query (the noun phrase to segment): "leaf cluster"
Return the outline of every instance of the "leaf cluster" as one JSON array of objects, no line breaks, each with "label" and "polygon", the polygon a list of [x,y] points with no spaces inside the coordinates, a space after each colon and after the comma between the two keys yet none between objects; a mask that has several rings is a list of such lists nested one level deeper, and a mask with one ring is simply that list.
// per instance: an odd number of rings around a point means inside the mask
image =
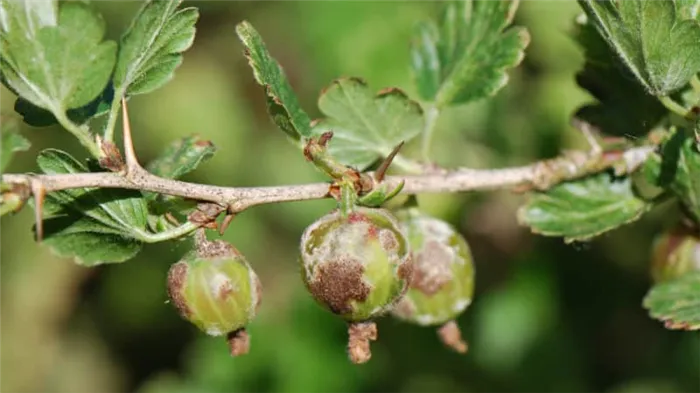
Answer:
[{"label": "leaf cluster", "polygon": [[[573,35],[586,59],[575,79],[593,98],[573,114],[592,146],[585,162],[571,159],[564,167],[586,176],[531,192],[518,214],[519,222],[541,235],[561,237],[566,241],[585,241],[640,219],[662,200],[677,200],[690,221],[700,228],[700,194],[699,117],[700,26],[695,1],[579,0],[583,12],[574,24]],[[531,37],[525,28],[512,25],[519,1],[463,0],[440,3],[439,17],[417,23],[410,45],[411,66],[417,98],[393,86],[373,92],[361,77],[334,79],[320,94],[317,104],[323,117],[313,121],[301,105],[283,69],[267,49],[262,38],[249,22],[242,22],[235,28],[256,82],[260,85],[270,118],[314,165],[341,183],[341,196],[365,192],[363,172],[380,166],[382,173],[393,159],[393,169],[406,173],[419,173],[430,167],[429,146],[439,115],[452,106],[468,104],[493,97],[506,85],[515,68],[523,59]],[[18,97],[14,107],[28,125],[46,126],[57,122],[76,137],[93,156],[85,164],[54,148],[40,152],[37,161],[40,170],[48,175],[105,171],[99,164],[105,158],[116,159],[113,134],[122,99],[153,92],[171,80],[183,59],[183,53],[193,44],[198,13],[195,7],[181,7],[181,0],[149,0],[144,3],[119,41],[104,40],[105,25],[102,17],[84,2],[0,0],[0,81]],[[196,202],[137,191],[78,189],[51,193],[45,200],[45,243],[61,256],[70,256],[85,265],[126,261],[138,253],[143,243],[182,238],[198,227],[187,219]],[[194,135],[172,143],[146,169],[163,178],[178,179],[215,154],[213,144]],[[641,166],[644,176],[634,177],[637,165],[609,171],[590,171],[609,158],[641,144],[659,147]],[[29,148],[26,140],[4,127],[0,171],[4,169],[13,153]],[[669,314],[657,295],[693,287],[681,281],[676,289],[653,289],[647,303],[653,315]],[[425,157],[418,159],[397,152],[397,145],[419,142]],[[650,197],[639,192],[641,182],[655,187],[656,195]]]}]

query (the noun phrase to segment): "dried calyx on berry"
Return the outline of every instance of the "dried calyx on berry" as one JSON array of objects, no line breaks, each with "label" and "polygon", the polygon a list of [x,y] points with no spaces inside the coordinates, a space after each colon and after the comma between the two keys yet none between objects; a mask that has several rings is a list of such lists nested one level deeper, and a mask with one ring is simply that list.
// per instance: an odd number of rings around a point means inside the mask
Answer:
[{"label": "dried calyx on berry", "polygon": [[438,333],[442,341],[448,346],[461,353],[467,352],[467,344],[462,340],[459,328],[455,320],[471,303],[473,295],[475,270],[470,249],[465,239],[450,225],[446,222],[422,213],[415,207],[409,207],[396,212],[402,230],[406,236],[414,255],[414,275],[408,292],[392,311],[392,315],[400,319],[422,326],[440,326]]},{"label": "dried calyx on berry", "polygon": [[655,238],[652,245],[651,276],[655,282],[661,282],[677,278],[688,272],[695,271],[700,271],[700,234],[687,227],[680,225],[670,230],[662,233]]},{"label": "dried calyx on berry", "polygon": [[303,279],[309,291],[321,305],[350,322],[348,354],[354,363],[364,363],[370,359],[369,340],[376,340],[376,327],[371,319],[387,313],[405,293],[412,275],[412,263],[410,249],[392,214],[388,210],[355,206],[345,216],[338,209],[322,217],[308,227],[303,234],[300,247]]},{"label": "dried calyx on berry", "polygon": [[205,239],[203,233],[197,233],[196,249],[184,256],[182,260],[172,265],[168,275],[168,295],[182,317],[195,325],[204,332],[212,336],[226,336],[232,356],[247,354],[249,347],[249,337],[244,327],[255,317],[261,301],[262,287],[259,279],[242,254],[230,244],[221,240],[209,241]]}]

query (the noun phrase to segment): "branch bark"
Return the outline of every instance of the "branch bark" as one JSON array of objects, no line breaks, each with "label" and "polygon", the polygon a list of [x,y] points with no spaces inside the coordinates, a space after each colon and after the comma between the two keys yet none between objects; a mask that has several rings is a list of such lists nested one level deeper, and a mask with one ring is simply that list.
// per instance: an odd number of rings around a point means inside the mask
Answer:
[{"label": "branch bark", "polygon": [[[122,97],[124,153],[124,161],[111,141],[98,140],[101,164],[113,172],[44,175],[24,174],[2,174],[2,183],[9,184],[10,194],[27,198],[33,194],[36,204],[35,215],[38,239],[42,238],[42,202],[46,193],[75,188],[115,188],[134,189],[182,197],[202,202],[215,203],[226,209],[228,217],[221,230],[225,229],[232,215],[257,205],[272,203],[319,199],[331,197],[331,183],[262,187],[225,187],[185,182],[160,177],[150,173],[140,165],[134,151],[126,102]],[[631,148],[627,150],[604,151],[593,136],[593,132],[587,124],[576,124],[589,141],[590,150],[569,152],[559,157],[524,166],[499,169],[458,169],[450,171],[438,168],[429,168],[425,174],[384,177],[383,168],[377,175],[369,174],[374,183],[368,189],[380,182],[392,190],[404,182],[402,193],[410,194],[454,192],[508,188],[524,191],[529,189],[544,190],[556,184],[612,168],[618,173],[629,173],[637,169],[655,149],[654,145]],[[323,162],[323,154],[319,165],[310,147],[324,147],[330,136],[305,149],[305,156],[333,177],[340,176],[348,167],[337,169],[334,161]],[[357,192],[369,192],[362,183]],[[391,162],[400,145],[385,162]]]},{"label": "branch bark", "polygon": [[[499,169],[478,169],[434,170],[421,175],[389,176],[383,181],[391,187],[396,186],[403,180],[405,184],[402,193],[410,194],[456,192],[515,188],[521,190],[533,189],[544,190],[561,182],[578,178],[610,168],[615,168],[620,174],[634,171],[654,150],[654,146],[644,146],[618,152],[572,152],[556,158],[524,166]],[[237,213],[254,206],[263,204],[329,198],[329,183],[317,183],[296,185],[261,187],[226,187],[185,182],[158,177],[143,170],[126,173],[93,173],[46,175],[20,174],[2,174],[2,182],[12,185],[40,188],[47,192],[78,188],[114,188],[135,189],[183,197],[199,201],[217,203],[228,207],[229,212]]]}]

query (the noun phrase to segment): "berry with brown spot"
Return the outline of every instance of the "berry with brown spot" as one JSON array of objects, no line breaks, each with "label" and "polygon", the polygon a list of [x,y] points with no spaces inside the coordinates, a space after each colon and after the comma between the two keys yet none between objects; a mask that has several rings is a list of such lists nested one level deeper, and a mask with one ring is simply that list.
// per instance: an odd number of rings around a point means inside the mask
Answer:
[{"label": "berry with brown spot", "polygon": [[414,269],[413,280],[407,293],[392,311],[392,315],[402,320],[423,326],[441,326],[437,333],[445,344],[461,353],[466,352],[467,348],[454,321],[471,303],[473,295],[475,270],[470,249],[465,239],[450,225],[444,221],[421,213],[415,206],[395,212],[402,230],[406,236],[414,257]]},{"label": "berry with brown spot", "polygon": [[661,282],[677,278],[686,273],[692,271],[700,271],[700,235],[690,229],[683,226],[679,226],[668,231],[662,233],[655,238],[652,245],[651,276],[654,282]]},{"label": "berry with brown spot", "polygon": [[304,231],[300,246],[303,280],[309,291],[318,303],[351,323],[348,355],[354,363],[365,363],[370,357],[368,341],[376,339],[376,329],[370,320],[389,312],[407,291],[412,274],[412,262],[411,253],[403,233],[399,230],[397,221],[390,212],[384,209],[368,208],[356,206],[345,216],[336,210],[320,218]]},{"label": "berry with brown spot", "polygon": [[171,266],[167,279],[168,295],[182,317],[192,323],[205,333],[212,336],[226,336],[232,356],[248,353],[249,339],[245,327],[255,316],[260,305],[262,286],[256,274],[250,266],[243,255],[230,244],[221,240],[209,241],[199,236],[197,242],[197,248],[183,257],[183,259]]}]

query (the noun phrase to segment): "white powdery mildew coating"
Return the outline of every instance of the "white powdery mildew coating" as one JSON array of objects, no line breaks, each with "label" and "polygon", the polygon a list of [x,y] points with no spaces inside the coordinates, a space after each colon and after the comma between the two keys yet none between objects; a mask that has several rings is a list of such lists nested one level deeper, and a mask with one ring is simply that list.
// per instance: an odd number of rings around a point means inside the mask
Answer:
[{"label": "white powdery mildew coating", "polygon": [[453,228],[448,224],[439,220],[434,219],[430,217],[419,217],[419,225],[423,227],[426,233],[437,240],[443,243],[447,243],[449,239],[455,232]]},{"label": "white powdery mildew coating", "polygon": [[[426,237],[434,239],[443,244],[449,244],[449,239],[457,233],[455,229],[447,223],[430,217],[420,217],[419,225],[425,229]],[[449,249],[452,255],[452,262],[463,266],[466,262],[459,254],[460,248],[458,244],[446,248]]]},{"label": "white powdery mildew coating", "polygon": [[453,306],[453,311],[456,313],[460,313],[468,307],[471,303],[471,299],[469,298],[461,298],[456,301]]},{"label": "white powdery mildew coating", "polygon": [[[427,326],[434,325],[438,323],[442,323],[448,317],[448,313],[442,311],[435,315],[429,314],[420,314],[415,316],[414,319],[419,325]],[[460,298],[452,305],[452,309],[451,311],[455,314],[459,314],[465,310],[471,303],[471,299],[467,298]]]},{"label": "white powdery mildew coating", "polygon": [[207,334],[211,336],[219,336],[223,335],[223,331],[217,327],[209,326],[211,327],[207,327],[206,331],[206,335]]},{"label": "white powdery mildew coating", "polygon": [[422,315],[417,315],[415,319],[416,319],[417,323],[421,325],[430,325],[434,324],[437,320],[434,315],[426,314],[420,314]]},{"label": "white powdery mildew coating", "polygon": [[218,297],[220,293],[225,292],[229,292],[234,289],[230,279],[224,274],[218,271],[212,278],[210,282],[210,292],[213,297]]},{"label": "white powdery mildew coating", "polygon": [[391,304],[388,305],[383,307],[375,307],[371,312],[372,315],[378,315],[387,309]]},{"label": "white powdery mildew coating", "polygon": [[258,293],[257,286],[258,278],[254,270],[249,267],[248,270],[248,276],[250,292],[250,296],[251,300],[248,306],[248,316],[249,320],[255,317],[256,309],[256,305],[258,304],[260,293]]},{"label": "white powdery mildew coating", "polygon": [[455,252],[452,248],[445,245],[432,239],[426,239],[422,248],[417,255],[416,262],[416,266],[428,282],[433,282],[446,283],[452,280],[452,270],[451,265],[455,258]]},{"label": "white powdery mildew coating", "polygon": [[[307,253],[306,249],[302,248],[306,278],[312,280],[316,276],[315,272],[320,264],[334,261],[338,259],[346,259],[341,255],[335,255],[337,258],[328,258],[328,256],[334,255],[336,250],[347,250],[347,259],[359,261],[364,264],[374,259],[372,254],[374,250],[365,246],[362,242],[355,241],[359,238],[364,238],[370,231],[372,224],[361,221],[346,223],[334,229],[333,236],[326,237],[324,241]],[[382,244],[395,244],[387,252],[389,262],[397,266],[402,262],[398,250],[398,240],[393,232],[387,229],[378,229],[377,240]],[[339,214],[335,213],[313,223],[304,233],[302,237],[302,247],[309,242],[311,236],[318,228],[327,223],[339,219]],[[387,217],[398,227],[393,217]],[[372,282],[365,282],[371,286]]]}]

